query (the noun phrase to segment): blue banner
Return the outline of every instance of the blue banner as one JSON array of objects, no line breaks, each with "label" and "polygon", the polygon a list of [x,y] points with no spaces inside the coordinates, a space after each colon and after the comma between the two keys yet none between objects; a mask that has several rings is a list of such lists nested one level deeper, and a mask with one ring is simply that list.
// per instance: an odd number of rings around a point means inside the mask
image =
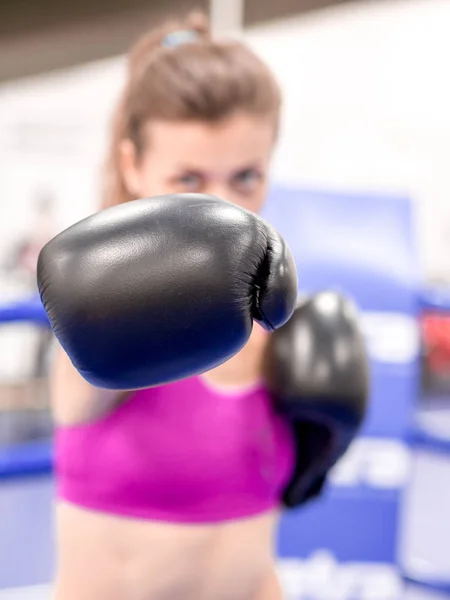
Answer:
[{"label": "blue banner", "polygon": [[369,415],[358,439],[332,475],[329,488],[322,498],[301,510],[283,516],[279,537],[279,552],[282,559],[299,559],[308,560],[318,552],[326,551],[337,563],[363,563],[395,566],[397,562],[397,548],[402,496],[410,478],[410,450],[406,442],[415,409],[418,386],[420,345],[418,322],[420,278],[418,253],[414,230],[414,218],[411,202],[406,198],[375,195],[334,193],[277,188],[272,191],[263,215],[286,237],[298,265],[300,291],[312,292],[328,288],[338,289],[350,295],[359,306],[371,360],[372,385]]}]

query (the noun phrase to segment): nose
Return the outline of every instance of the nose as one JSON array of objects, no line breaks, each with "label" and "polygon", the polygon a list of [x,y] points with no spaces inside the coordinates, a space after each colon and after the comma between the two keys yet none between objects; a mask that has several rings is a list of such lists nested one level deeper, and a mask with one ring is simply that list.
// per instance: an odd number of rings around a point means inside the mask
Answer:
[{"label": "nose", "polygon": [[220,183],[210,183],[207,187],[206,193],[231,202],[235,202],[235,195],[226,184]]}]

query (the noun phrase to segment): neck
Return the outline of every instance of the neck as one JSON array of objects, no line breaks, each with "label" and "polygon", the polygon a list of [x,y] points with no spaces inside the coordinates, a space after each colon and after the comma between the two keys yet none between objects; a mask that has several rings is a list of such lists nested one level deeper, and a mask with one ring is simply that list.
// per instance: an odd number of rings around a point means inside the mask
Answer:
[{"label": "neck", "polygon": [[254,330],[249,341],[243,349],[225,363],[206,373],[203,376],[205,380],[215,386],[223,388],[237,388],[248,387],[259,384],[263,378],[263,370],[262,365],[264,352],[267,341],[267,334],[258,328]]}]

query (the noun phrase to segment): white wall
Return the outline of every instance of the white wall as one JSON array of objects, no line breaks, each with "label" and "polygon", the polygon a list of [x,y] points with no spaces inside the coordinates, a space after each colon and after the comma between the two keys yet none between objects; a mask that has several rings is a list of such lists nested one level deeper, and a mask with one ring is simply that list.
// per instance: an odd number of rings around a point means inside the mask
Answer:
[{"label": "white wall", "polygon": [[22,207],[27,207],[34,191],[44,189],[54,190],[60,197],[63,209],[60,215],[61,225],[66,225],[82,217],[95,206],[98,188],[99,170],[103,154],[106,137],[106,130],[113,104],[122,81],[123,59],[112,59],[68,71],[6,85],[0,87],[0,208],[2,216],[0,227],[12,235],[17,226],[24,227]]}]

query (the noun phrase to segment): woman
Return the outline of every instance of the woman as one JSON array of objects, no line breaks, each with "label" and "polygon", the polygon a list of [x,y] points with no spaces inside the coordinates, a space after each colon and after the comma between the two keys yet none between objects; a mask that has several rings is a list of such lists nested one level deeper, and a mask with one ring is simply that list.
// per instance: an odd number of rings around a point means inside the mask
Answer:
[{"label": "woman", "polygon": [[[57,460],[59,487],[57,522],[59,556],[55,592],[55,600],[162,600],[178,598],[185,600],[280,600],[282,593],[275,573],[274,538],[282,493],[294,466],[293,438],[289,426],[276,415],[263,385],[262,358],[268,335],[256,326],[247,346],[230,361],[203,376],[157,388],[126,394],[95,389],[79,376],[62,350],[57,354],[52,377],[52,394],[57,425]],[[205,19],[194,14],[183,23],[170,24],[145,36],[131,51],[127,81],[115,116],[107,170],[103,208],[143,197],[175,192],[199,192],[219,196],[258,213],[266,196],[269,166],[278,130],[281,100],[278,86],[269,70],[243,43],[212,40]],[[199,509],[195,515],[182,513],[176,505],[156,506],[151,492],[144,504],[122,506],[102,478],[102,459],[118,488],[158,485],[152,462],[161,451],[172,456],[169,425],[171,396],[194,395],[196,404],[206,411],[213,432],[220,417],[220,428],[227,429],[227,418],[245,442],[238,439],[228,453],[251,452],[262,496],[247,506],[228,506],[210,514]],[[208,475],[180,455],[173,454],[173,481],[181,471],[193,484],[207,484]],[[136,416],[147,400],[165,407],[158,423]],[[88,493],[90,489],[103,486],[101,498]],[[259,431],[249,436],[256,413]],[[184,422],[187,436],[196,423]],[[217,398],[224,409],[217,413]]]}]

